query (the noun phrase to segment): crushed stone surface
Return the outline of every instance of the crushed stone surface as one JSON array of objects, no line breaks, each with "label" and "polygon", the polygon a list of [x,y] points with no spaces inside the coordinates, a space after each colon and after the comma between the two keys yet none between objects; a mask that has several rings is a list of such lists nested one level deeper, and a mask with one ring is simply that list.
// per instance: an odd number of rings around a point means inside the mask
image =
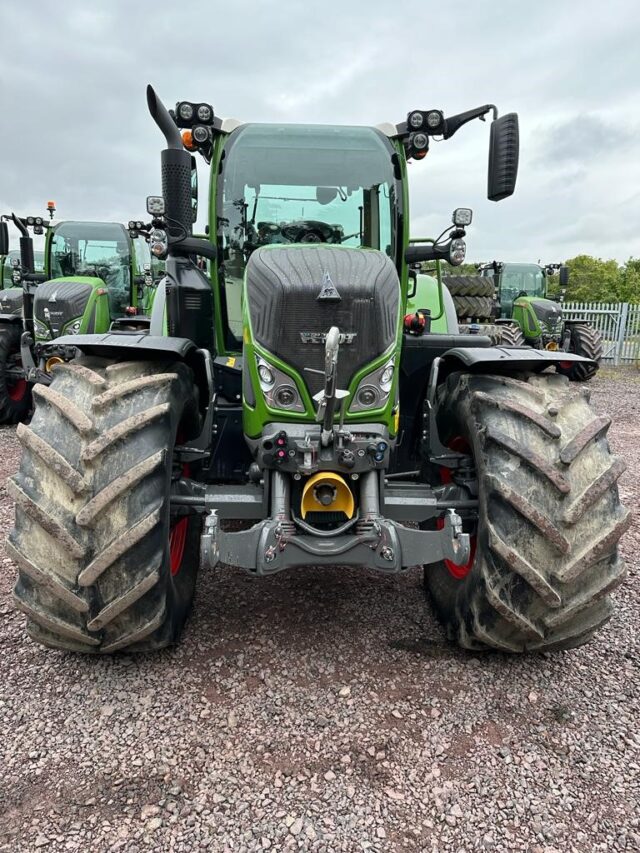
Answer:
[{"label": "crushed stone surface", "polygon": [[[621,546],[630,574],[617,592],[615,617],[590,645],[574,651],[526,657],[468,654],[448,644],[424,595],[418,570],[396,578],[345,568],[301,570],[258,581],[238,571],[220,570],[200,574],[193,615],[178,648],[153,655],[93,658],[47,650],[29,641],[10,599],[15,569],[0,544],[0,851],[234,851],[529,851],[533,853],[640,850],[639,577],[640,521],[637,515]],[[637,511],[640,492],[640,371],[603,372],[591,384],[595,408],[614,417],[609,441],[630,467],[619,483],[624,502]],[[14,509],[3,482],[18,466],[19,448],[14,428],[0,428],[0,539],[11,527]]]}]

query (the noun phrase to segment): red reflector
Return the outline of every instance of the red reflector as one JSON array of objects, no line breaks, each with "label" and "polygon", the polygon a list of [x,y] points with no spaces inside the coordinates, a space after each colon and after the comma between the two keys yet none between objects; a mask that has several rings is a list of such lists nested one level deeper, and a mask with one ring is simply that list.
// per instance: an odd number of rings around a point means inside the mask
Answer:
[{"label": "red reflector", "polygon": [[128,306],[125,310],[126,315],[136,315],[137,311],[136,307],[132,306]]},{"label": "red reflector", "polygon": [[573,362],[569,361],[561,361],[560,363],[559,361],[559,366],[563,369],[571,369],[573,365]]}]

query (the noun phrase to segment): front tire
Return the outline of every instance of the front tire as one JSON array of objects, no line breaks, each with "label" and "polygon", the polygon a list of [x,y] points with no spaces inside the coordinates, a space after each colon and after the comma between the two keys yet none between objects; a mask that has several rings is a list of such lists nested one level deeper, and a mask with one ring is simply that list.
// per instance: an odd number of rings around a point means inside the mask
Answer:
[{"label": "front tire", "polygon": [[172,452],[179,430],[189,436],[197,428],[197,408],[191,372],[184,364],[121,362],[82,358],[56,368],[51,386],[34,385],[35,409],[31,425],[17,427],[23,453],[18,473],[8,481],[8,490],[16,502],[16,521],[5,547],[20,570],[14,592],[14,604],[27,615],[28,635],[46,646],[83,652],[147,651],[176,642],[191,607],[199,559],[200,517],[172,517],[169,502],[172,481],[181,475],[172,465]]},{"label": "front tire", "polygon": [[496,326],[498,333],[498,346],[523,347],[527,345],[525,337],[520,327],[517,323],[501,323]]},{"label": "front tire", "polygon": [[21,365],[20,351],[21,325],[13,324],[0,326],[0,424],[13,424],[26,420],[31,410],[32,404],[31,388],[24,378],[16,379],[10,372],[10,368]]},{"label": "front tire", "polygon": [[587,641],[609,618],[613,608],[610,593],[623,579],[625,568],[617,550],[618,541],[630,522],[630,513],[620,505],[616,481],[625,468],[624,461],[611,455],[605,435],[611,419],[593,414],[584,394],[570,387],[566,378],[558,375],[530,376],[521,378],[456,374],[449,377],[440,394],[439,424],[446,443],[456,441],[469,447],[476,467],[479,508],[475,556],[467,569],[439,564],[425,567],[425,585],[451,638],[468,649],[496,649],[509,652],[573,648]]},{"label": "front tire", "polygon": [[570,333],[569,352],[588,358],[595,362],[595,365],[580,363],[572,364],[570,368],[560,368],[560,372],[567,376],[572,381],[588,381],[596,375],[603,352],[603,343],[601,333],[592,326],[585,324],[572,324]]}]

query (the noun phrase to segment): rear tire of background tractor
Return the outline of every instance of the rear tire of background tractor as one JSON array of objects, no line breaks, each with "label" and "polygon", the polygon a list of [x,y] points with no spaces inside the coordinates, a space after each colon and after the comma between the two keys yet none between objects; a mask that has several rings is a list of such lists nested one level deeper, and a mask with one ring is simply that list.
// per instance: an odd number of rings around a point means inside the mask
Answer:
[{"label": "rear tire of background tractor", "polygon": [[506,346],[521,347],[526,346],[526,341],[523,333],[520,327],[516,323],[504,324],[497,324],[496,328],[498,331],[498,346]]},{"label": "rear tire of background tractor", "polygon": [[490,319],[493,315],[495,303],[493,299],[489,297],[463,296],[452,296],[458,318],[461,319],[470,319],[485,320]]},{"label": "rear tire of background tractor", "polygon": [[14,424],[26,419],[31,411],[32,404],[31,387],[25,380],[11,381],[7,373],[7,368],[11,360],[20,353],[20,341],[22,329],[19,323],[0,327],[0,424]]},{"label": "rear tire of background tractor", "polygon": [[617,542],[630,523],[630,513],[620,505],[616,481],[625,469],[624,461],[611,455],[605,435],[611,419],[593,414],[585,395],[560,375],[508,377],[453,374],[442,389],[439,421],[445,443],[471,447],[478,477],[479,521],[474,531],[476,546],[471,567],[457,567],[441,563],[424,567],[425,585],[451,638],[467,649],[494,649],[510,652],[569,649],[585,643],[609,618],[612,612],[610,593],[623,579],[625,567],[617,551]]},{"label": "rear tire of background tractor", "polygon": [[491,277],[477,276],[455,276],[449,275],[442,278],[443,282],[447,287],[452,296],[464,296],[487,297],[494,298],[495,294],[495,288],[494,281]]},{"label": "rear tire of background tractor", "polygon": [[603,343],[601,333],[590,325],[584,324],[576,324],[571,326],[571,333],[569,351],[578,355],[591,359],[596,362],[596,366],[580,363],[573,364],[569,369],[560,368],[560,372],[567,376],[572,381],[586,381],[592,378],[596,373],[603,354]]},{"label": "rear tire of background tractor", "polygon": [[30,426],[17,427],[23,453],[19,471],[6,485],[16,504],[16,521],[5,548],[20,570],[14,592],[14,602],[27,616],[27,630],[32,639],[51,647],[83,652],[148,651],[176,642],[191,607],[199,561],[200,517],[192,514],[183,521],[170,514],[169,498],[172,478],[179,478],[180,470],[172,470],[172,452],[179,430],[187,439],[197,430],[198,416],[191,372],[183,363],[119,362],[82,358],[55,368],[51,386],[34,385],[35,409]]}]

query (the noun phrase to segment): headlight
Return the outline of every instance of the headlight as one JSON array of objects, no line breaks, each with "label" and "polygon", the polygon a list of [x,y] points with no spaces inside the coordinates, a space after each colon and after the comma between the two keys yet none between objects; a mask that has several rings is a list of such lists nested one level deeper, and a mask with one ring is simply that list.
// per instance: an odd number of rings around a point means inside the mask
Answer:
[{"label": "headlight", "polygon": [[427,149],[429,144],[427,135],[423,132],[412,134],[410,141],[416,150],[420,150]]},{"label": "headlight", "polygon": [[296,389],[291,385],[279,385],[274,392],[273,397],[277,407],[285,409],[293,409],[300,399]]},{"label": "headlight", "polygon": [[395,369],[395,356],[380,367],[365,376],[360,382],[352,399],[349,409],[352,413],[365,411],[369,409],[380,408],[387,403],[392,388]]},{"label": "headlight", "polygon": [[197,117],[201,122],[206,123],[210,122],[213,117],[213,111],[210,105],[206,104],[200,104],[197,109]]},{"label": "headlight", "polygon": [[155,257],[162,258],[166,256],[168,248],[168,240],[166,232],[160,229],[155,229],[150,233],[149,238],[150,251]]},{"label": "headlight", "polygon": [[271,408],[299,412],[304,412],[305,408],[301,395],[294,380],[287,374],[275,367],[260,356],[256,355],[258,378],[267,405]]},{"label": "headlight", "polygon": [[193,129],[192,135],[195,142],[201,145],[208,141],[210,137],[210,132],[209,128],[203,125],[196,125]]},{"label": "headlight", "polygon": [[189,121],[192,120],[194,113],[194,109],[192,104],[188,102],[181,102],[178,107],[178,114],[181,119],[185,121]]},{"label": "headlight", "polygon": [[443,115],[440,111],[436,110],[431,110],[427,115],[427,123],[430,129],[436,129],[442,124],[443,120]]},{"label": "headlight", "polygon": [[466,254],[466,242],[462,239],[458,238],[451,241],[449,253],[449,261],[453,266],[458,266],[464,262]]},{"label": "headlight", "polygon": [[423,115],[421,111],[414,111],[409,114],[408,119],[408,124],[412,129],[416,130],[422,127],[424,119]]},{"label": "headlight", "polygon": [[67,334],[78,334],[80,330],[81,324],[81,319],[78,319],[64,329]]},{"label": "headlight", "polygon": [[275,377],[273,372],[269,365],[262,359],[258,358],[258,373],[261,387],[263,391],[267,391],[271,389],[275,382]]},{"label": "headlight", "polygon": [[34,322],[34,328],[36,336],[42,338],[50,338],[50,331],[45,324],[40,321],[36,319]]},{"label": "headlight", "polygon": [[380,384],[382,388],[388,392],[390,388],[393,378],[394,366],[392,362],[386,366],[381,374],[380,379]]}]

